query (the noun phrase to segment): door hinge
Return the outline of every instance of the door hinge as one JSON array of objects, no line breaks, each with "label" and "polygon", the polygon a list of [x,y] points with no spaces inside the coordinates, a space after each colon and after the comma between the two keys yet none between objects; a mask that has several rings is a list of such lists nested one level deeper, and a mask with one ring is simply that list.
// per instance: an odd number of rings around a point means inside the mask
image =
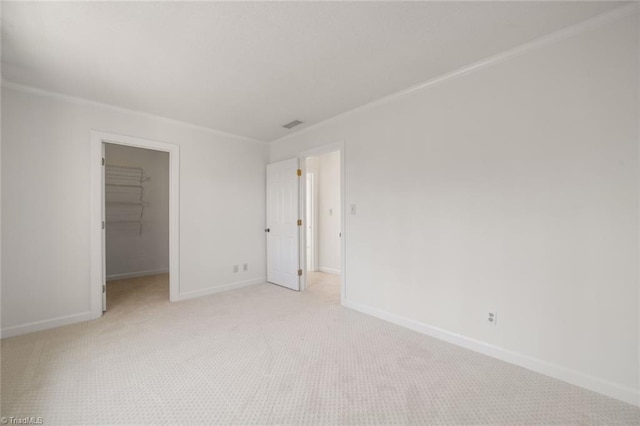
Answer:
[{"label": "door hinge", "polygon": [[105,164],[105,159],[103,156],[102,161],[102,166],[106,165]]},{"label": "door hinge", "polygon": [[300,219],[298,219],[297,224],[297,226],[302,226],[302,220]]},{"label": "door hinge", "polygon": [[105,221],[102,221],[102,228],[104,231],[105,227]]},{"label": "door hinge", "polygon": [[302,176],[302,171],[301,169],[297,169],[297,175],[298,177]]},{"label": "door hinge", "polygon": [[102,288],[102,292],[105,293],[106,293],[106,285],[103,285]]},{"label": "door hinge", "polygon": [[299,269],[298,272],[298,276],[302,276],[303,271],[301,270],[303,269]]}]

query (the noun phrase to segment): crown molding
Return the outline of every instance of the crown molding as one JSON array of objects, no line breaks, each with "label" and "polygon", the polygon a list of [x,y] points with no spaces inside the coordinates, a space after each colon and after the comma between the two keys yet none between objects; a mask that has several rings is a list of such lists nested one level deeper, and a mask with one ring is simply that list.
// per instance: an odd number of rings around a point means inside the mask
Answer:
[{"label": "crown molding", "polygon": [[553,32],[486,58],[441,75],[405,89],[372,101],[283,136],[268,142],[272,145],[283,142],[295,136],[299,136],[308,132],[342,120],[354,114],[380,106],[423,91],[432,87],[497,64],[511,58],[542,47],[600,27],[640,12],[640,2],[633,3],[623,6]]},{"label": "crown molding", "polygon": [[109,109],[121,113],[137,115],[143,117],[158,120],[177,125],[213,134],[219,136],[231,138],[247,142],[257,143],[263,145],[267,145],[267,142],[249,137],[234,134],[207,127],[142,111],[122,107],[111,104],[105,103],[84,98],[38,88],[9,81],[2,77],[0,85],[4,88],[22,92],[55,99],[81,105],[85,105]]}]

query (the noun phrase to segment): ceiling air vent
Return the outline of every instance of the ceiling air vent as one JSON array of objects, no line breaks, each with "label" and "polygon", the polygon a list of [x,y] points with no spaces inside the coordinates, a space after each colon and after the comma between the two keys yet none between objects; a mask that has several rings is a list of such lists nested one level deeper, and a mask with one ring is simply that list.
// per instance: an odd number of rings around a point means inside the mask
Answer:
[{"label": "ceiling air vent", "polygon": [[301,124],[303,124],[303,122],[298,120],[294,120],[282,126],[283,127],[288,129],[292,129],[292,128],[297,126]]}]

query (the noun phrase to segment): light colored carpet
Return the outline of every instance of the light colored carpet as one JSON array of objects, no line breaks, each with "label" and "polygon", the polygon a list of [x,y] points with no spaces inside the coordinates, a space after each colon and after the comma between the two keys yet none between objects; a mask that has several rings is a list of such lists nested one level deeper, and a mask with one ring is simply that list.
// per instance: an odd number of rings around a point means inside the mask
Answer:
[{"label": "light colored carpet", "polygon": [[619,424],[640,424],[640,409],[344,308],[339,305],[339,288],[335,277],[314,273],[309,290],[301,294],[268,283],[179,303],[169,303],[166,275],[109,283],[109,310],[102,319],[2,340],[2,416],[41,416],[46,424],[283,424]]}]

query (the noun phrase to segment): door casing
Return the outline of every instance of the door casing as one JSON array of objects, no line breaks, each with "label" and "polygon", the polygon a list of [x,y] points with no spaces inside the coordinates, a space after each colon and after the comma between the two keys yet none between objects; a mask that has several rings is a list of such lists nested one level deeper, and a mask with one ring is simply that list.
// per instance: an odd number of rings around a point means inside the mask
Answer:
[{"label": "door casing", "polygon": [[179,179],[180,149],[179,145],[105,132],[91,131],[91,156],[90,160],[91,178],[91,218],[90,222],[91,250],[91,270],[90,281],[91,317],[95,319],[101,317],[103,312],[103,286],[106,282],[106,276],[105,257],[106,253],[105,242],[105,231],[101,226],[105,219],[104,200],[104,175],[102,161],[104,143],[108,143],[167,152],[169,153],[169,270],[170,301],[174,301],[178,299],[180,293],[179,248],[179,195],[180,183]]}]

